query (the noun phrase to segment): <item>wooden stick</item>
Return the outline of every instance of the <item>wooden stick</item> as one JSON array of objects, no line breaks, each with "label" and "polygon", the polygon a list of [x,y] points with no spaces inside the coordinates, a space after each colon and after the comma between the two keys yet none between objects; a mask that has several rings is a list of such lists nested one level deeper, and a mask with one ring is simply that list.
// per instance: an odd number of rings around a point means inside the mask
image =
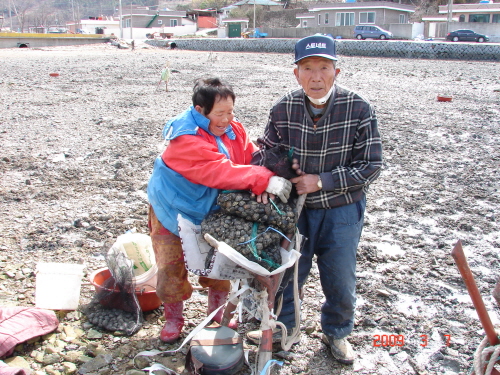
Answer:
[{"label": "wooden stick", "polygon": [[470,269],[462,247],[460,239],[456,244],[451,254],[453,257],[461,274],[479,318],[488,338],[490,345],[495,345],[499,344],[499,340],[480,294],[472,273]]},{"label": "wooden stick", "polygon": [[[473,276],[462,248],[460,239],[456,244],[451,254],[453,257],[461,274],[468,291],[473,303],[490,344],[492,346],[496,345],[500,343],[481,296]],[[500,373],[493,367],[491,374],[494,375],[500,375]],[[470,374],[474,375],[474,371]]]}]

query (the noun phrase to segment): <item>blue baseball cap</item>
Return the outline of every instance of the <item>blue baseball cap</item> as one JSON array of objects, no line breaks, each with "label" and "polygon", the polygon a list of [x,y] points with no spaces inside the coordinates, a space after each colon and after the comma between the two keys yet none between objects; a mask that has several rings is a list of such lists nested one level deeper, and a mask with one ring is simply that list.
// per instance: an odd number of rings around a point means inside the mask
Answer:
[{"label": "blue baseball cap", "polygon": [[314,34],[316,35],[309,36],[299,40],[295,46],[295,63],[296,63],[305,58],[315,56],[326,58],[337,62],[335,47],[335,42],[333,38],[329,36],[322,34]]}]

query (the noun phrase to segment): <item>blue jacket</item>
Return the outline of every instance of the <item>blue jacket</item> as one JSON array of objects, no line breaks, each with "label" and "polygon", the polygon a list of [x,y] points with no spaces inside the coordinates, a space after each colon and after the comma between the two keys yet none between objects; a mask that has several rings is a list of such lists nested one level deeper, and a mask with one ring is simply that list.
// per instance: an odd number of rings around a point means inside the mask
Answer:
[{"label": "blue jacket", "polygon": [[[200,224],[208,212],[216,208],[216,199],[220,190],[191,182],[184,177],[167,166],[160,155],[155,160],[152,174],[149,181],[147,191],[149,201],[158,219],[164,227],[174,234],[178,235],[178,224],[177,219],[178,213],[195,224]],[[196,136],[200,128],[215,137],[219,151],[229,159],[229,153],[221,139],[210,132],[208,127],[210,120],[195,110],[191,105],[187,110],[167,122],[163,131],[164,138],[168,141],[172,140],[182,135],[191,135]],[[226,129],[226,135],[233,141],[236,137],[231,125]]]}]

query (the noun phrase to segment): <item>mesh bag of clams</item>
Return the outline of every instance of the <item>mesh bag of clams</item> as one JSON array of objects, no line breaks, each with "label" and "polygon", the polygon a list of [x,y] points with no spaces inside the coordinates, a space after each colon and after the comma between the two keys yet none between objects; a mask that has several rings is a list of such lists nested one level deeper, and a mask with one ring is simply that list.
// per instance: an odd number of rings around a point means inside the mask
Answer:
[{"label": "mesh bag of clams", "polygon": [[136,295],[135,290],[133,267],[134,263],[122,252],[117,249],[111,249],[106,256],[106,262],[112,276],[103,282],[101,286],[95,294],[91,302],[82,308],[82,312],[86,315],[89,322],[98,327],[109,331],[118,332],[127,335],[131,335],[138,331],[142,326],[143,320],[143,314]]},{"label": "mesh bag of clams", "polygon": [[[208,215],[201,224],[202,235],[207,233],[219,241],[223,241],[250,260],[257,263],[269,271],[277,269],[281,264],[280,244],[283,238],[294,232],[296,221],[296,213],[294,208],[287,203],[272,201],[268,204],[258,203],[251,193],[246,191],[224,191],[219,194],[217,202],[221,209]],[[212,259],[213,254],[209,254],[206,259],[207,269]]]}]

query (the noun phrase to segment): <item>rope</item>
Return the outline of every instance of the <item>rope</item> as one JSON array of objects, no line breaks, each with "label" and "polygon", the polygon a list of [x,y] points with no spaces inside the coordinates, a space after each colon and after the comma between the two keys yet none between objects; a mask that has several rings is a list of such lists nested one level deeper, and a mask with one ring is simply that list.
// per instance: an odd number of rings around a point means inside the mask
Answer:
[{"label": "rope", "polygon": [[261,311],[261,324],[260,329],[262,331],[270,329],[275,329],[276,325],[275,315],[270,312],[268,304],[268,294],[266,289],[264,289],[260,292],[256,292],[255,295],[256,300],[260,300],[260,305],[258,306]]},{"label": "rope", "polygon": [[294,277],[293,282],[294,302],[295,328],[294,326],[291,333],[288,337],[288,332],[286,326],[282,323],[276,320],[276,324],[280,326],[282,330],[281,346],[284,351],[289,351],[294,342],[296,338],[300,337],[300,308],[301,302],[299,297],[298,282],[298,267],[299,261],[297,260],[294,266]]},{"label": "rope", "polygon": [[284,214],[274,202],[272,199],[269,199],[269,200],[272,204],[278,213],[279,215],[283,216]]},{"label": "rope", "polygon": [[[266,227],[268,228],[264,231],[258,234],[257,235],[256,231],[252,230],[252,237],[250,240],[236,244],[238,245],[242,245],[250,243],[254,241],[257,237],[262,235],[266,233],[267,231],[271,230],[276,232],[290,242],[292,241],[288,238],[288,237],[278,230],[272,227]],[[257,224],[259,223],[254,223],[253,229],[255,228],[255,224],[259,225]]]},{"label": "rope", "polygon": [[[474,371],[476,375],[491,375],[493,369],[496,362],[500,360],[500,344],[493,346],[488,346],[489,342],[487,337],[485,337],[480,344],[476,351],[474,355]],[[500,336],[500,332],[496,331],[497,336]],[[487,359],[489,355],[490,357],[489,362]],[[486,366],[486,368],[483,372],[483,370]]]},{"label": "rope", "polygon": [[259,224],[258,222],[254,222],[252,228],[251,239],[245,242],[239,243],[236,245],[242,245],[247,244],[247,246],[257,261],[263,262],[267,264],[274,270],[280,267],[280,264],[278,264],[271,259],[266,251],[262,250],[260,256],[255,244],[255,240],[261,235],[262,235],[268,231],[271,230],[275,231],[288,240],[288,238],[284,234],[277,230],[271,227],[269,227],[263,232],[259,234],[257,232]]}]

